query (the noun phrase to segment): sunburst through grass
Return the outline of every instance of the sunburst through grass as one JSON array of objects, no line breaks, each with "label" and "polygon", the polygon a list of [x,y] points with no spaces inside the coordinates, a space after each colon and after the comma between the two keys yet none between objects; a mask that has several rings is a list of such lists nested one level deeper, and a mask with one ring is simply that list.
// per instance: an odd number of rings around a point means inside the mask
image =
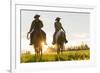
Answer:
[{"label": "sunburst through grass", "polygon": [[[87,44],[80,44],[82,45],[68,47],[66,48],[65,49],[62,53],[61,55],[60,53],[60,61],[66,61],[81,60],[89,60],[90,58],[90,49]],[[59,61],[57,60],[57,56],[56,49],[53,47],[55,46],[48,46],[50,47],[44,46],[45,50],[46,49],[42,56],[42,58],[38,61],[40,62],[44,62],[55,61]],[[25,51],[27,52],[21,53],[21,58],[20,56],[21,62],[21,63],[25,63],[36,62],[35,59],[35,54],[33,54],[29,51]]]}]

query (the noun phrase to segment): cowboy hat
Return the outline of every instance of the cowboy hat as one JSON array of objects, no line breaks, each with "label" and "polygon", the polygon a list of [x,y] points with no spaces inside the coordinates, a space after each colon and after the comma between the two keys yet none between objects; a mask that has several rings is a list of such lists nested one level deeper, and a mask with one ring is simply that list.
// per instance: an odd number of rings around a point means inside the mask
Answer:
[{"label": "cowboy hat", "polygon": [[54,20],[60,20],[62,18],[58,17]]},{"label": "cowboy hat", "polygon": [[41,16],[37,14],[33,17],[36,18]]}]

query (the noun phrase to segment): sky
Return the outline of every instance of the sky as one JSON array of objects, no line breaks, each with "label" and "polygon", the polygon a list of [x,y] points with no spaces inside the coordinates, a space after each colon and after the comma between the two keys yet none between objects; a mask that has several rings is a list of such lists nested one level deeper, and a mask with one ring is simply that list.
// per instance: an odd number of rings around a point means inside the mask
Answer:
[{"label": "sky", "polygon": [[31,50],[32,50],[33,47],[29,45],[29,40],[27,40],[26,35],[27,37],[27,32],[29,31],[31,24],[34,19],[34,15],[38,14],[40,15],[40,19],[43,23],[44,27],[42,28],[45,32],[47,37],[47,42],[50,46],[51,44],[53,39],[54,29],[55,31],[54,26],[55,18],[58,17],[62,18],[61,19],[61,21],[62,25],[66,32],[66,38],[67,38],[69,42],[68,41],[67,45],[76,45],[80,43],[80,42],[84,42],[88,44],[89,44],[89,40],[90,42],[89,37],[90,37],[89,34],[90,36],[89,25],[89,15],[90,17],[89,13],[84,13],[68,12],[62,12],[46,11],[42,11],[26,10],[21,10],[21,50],[26,50],[24,49]]}]

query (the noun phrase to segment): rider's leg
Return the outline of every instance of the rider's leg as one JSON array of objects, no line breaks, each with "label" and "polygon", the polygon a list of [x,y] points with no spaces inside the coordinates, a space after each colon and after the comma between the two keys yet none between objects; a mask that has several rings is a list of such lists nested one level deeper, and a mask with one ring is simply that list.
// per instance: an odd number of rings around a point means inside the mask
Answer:
[{"label": "rider's leg", "polygon": [[31,32],[30,37],[30,45],[32,45],[32,39],[33,41],[32,37],[33,37]]}]

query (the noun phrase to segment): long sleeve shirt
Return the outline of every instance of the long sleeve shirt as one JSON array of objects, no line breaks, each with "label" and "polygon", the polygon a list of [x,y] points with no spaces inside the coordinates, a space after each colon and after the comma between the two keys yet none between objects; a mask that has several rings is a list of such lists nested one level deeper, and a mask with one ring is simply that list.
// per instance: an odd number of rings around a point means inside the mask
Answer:
[{"label": "long sleeve shirt", "polygon": [[34,30],[38,30],[42,28],[43,26],[43,24],[41,20],[33,20],[30,28],[29,32],[32,32]]},{"label": "long sleeve shirt", "polygon": [[55,31],[58,31],[62,29],[62,24],[60,22],[56,22],[54,23],[55,29]]}]

